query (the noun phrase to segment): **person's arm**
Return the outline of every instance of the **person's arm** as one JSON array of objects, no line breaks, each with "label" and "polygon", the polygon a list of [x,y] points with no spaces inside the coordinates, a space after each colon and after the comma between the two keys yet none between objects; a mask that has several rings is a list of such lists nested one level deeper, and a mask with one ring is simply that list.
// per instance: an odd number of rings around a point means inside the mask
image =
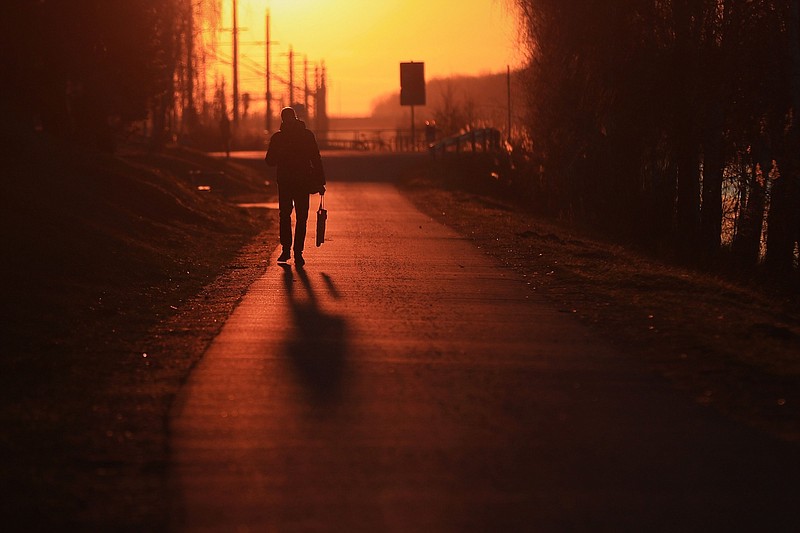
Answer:
[{"label": "person's arm", "polygon": [[318,144],[313,133],[309,131],[309,143],[308,141],[309,149],[309,154],[312,167],[314,171],[315,185],[319,188],[315,191],[324,196],[326,190],[325,186],[326,184],[326,180]]},{"label": "person's arm", "polygon": [[265,156],[265,160],[268,166],[277,166],[280,156],[281,150],[279,132],[277,132],[271,137],[267,152]]}]

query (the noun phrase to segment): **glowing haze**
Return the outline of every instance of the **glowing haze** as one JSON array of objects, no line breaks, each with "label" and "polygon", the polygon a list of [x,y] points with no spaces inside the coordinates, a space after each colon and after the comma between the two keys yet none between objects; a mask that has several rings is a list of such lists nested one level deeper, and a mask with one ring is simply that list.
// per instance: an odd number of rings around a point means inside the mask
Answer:
[{"label": "glowing haze", "polygon": [[[302,87],[304,72],[304,57],[309,61],[309,85],[313,84],[315,66],[324,61],[327,70],[328,108],[330,115],[361,116],[369,115],[375,98],[399,90],[399,62],[404,61],[425,61],[426,79],[457,74],[475,74],[504,71],[507,65],[518,66],[522,57],[516,38],[516,26],[507,0],[238,0],[240,53],[240,92],[255,94],[253,108],[265,92],[264,76],[266,12],[270,12],[272,49],[273,95],[279,98],[287,89],[275,78],[288,79],[288,52],[291,45],[295,54],[295,84]],[[232,25],[232,0],[224,0],[222,26],[229,29]],[[221,33],[219,50],[223,55],[231,56],[230,36]],[[231,73],[229,65],[218,65],[230,88]]]}]

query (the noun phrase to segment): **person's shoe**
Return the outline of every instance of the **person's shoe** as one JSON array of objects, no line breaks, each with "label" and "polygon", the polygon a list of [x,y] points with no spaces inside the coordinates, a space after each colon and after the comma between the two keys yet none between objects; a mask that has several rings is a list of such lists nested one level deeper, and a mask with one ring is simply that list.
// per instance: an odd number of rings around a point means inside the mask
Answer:
[{"label": "person's shoe", "polygon": [[296,266],[300,267],[304,265],[305,261],[302,255],[302,253],[296,251],[295,255],[295,259],[294,261]]},{"label": "person's shoe", "polygon": [[277,262],[281,263],[285,263],[289,260],[291,256],[289,251],[288,250],[284,250],[279,257],[278,256]]}]

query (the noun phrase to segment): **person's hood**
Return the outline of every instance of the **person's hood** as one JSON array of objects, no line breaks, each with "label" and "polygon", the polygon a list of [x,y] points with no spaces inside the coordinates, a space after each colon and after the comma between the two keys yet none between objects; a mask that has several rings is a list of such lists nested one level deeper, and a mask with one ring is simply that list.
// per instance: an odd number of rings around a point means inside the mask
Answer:
[{"label": "person's hood", "polygon": [[297,119],[291,120],[282,122],[280,128],[281,131],[294,131],[306,129],[306,125],[304,121]]}]

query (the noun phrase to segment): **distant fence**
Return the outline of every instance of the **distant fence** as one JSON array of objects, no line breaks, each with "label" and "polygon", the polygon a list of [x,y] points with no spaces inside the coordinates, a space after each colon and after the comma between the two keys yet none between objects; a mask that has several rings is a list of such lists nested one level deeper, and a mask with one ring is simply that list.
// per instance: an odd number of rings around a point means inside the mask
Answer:
[{"label": "distant fence", "polygon": [[500,130],[493,128],[484,128],[472,130],[464,134],[448,137],[433,143],[427,140],[424,128],[419,128],[413,140],[411,131],[402,129],[367,129],[333,130],[318,133],[318,143],[322,149],[339,149],[365,151],[390,151],[401,152],[422,151],[426,150],[431,151],[434,155],[450,153],[490,153],[499,154],[505,149]]},{"label": "distant fence", "polygon": [[409,151],[422,150],[424,146],[423,135],[418,133],[415,140],[411,140],[411,131],[400,129],[352,129],[348,130],[330,130],[326,132],[319,132],[317,136],[319,146],[323,149],[338,149],[368,151],[391,151],[400,152]]},{"label": "distant fence", "polygon": [[481,129],[476,129],[460,135],[445,138],[434,144],[429,147],[434,156],[443,155],[450,153],[460,154],[463,153],[500,153],[504,150],[504,146],[501,140],[501,132],[494,128],[483,128]]}]

